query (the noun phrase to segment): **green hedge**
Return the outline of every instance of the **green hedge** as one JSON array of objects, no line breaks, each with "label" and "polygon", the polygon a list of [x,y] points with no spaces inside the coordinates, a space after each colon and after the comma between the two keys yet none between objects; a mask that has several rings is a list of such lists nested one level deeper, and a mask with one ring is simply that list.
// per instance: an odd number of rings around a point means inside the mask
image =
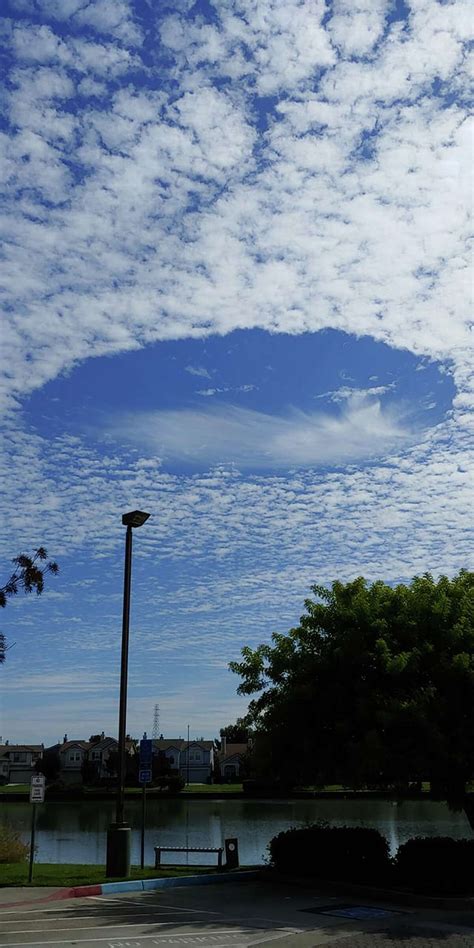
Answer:
[{"label": "green hedge", "polygon": [[409,840],[400,847],[394,861],[394,883],[412,888],[420,892],[439,894],[463,895],[474,892],[474,840],[457,840],[446,837],[417,837]]},{"label": "green hedge", "polygon": [[357,882],[385,882],[388,878],[391,868],[388,842],[377,830],[363,827],[334,827],[322,822],[300,828],[293,828],[282,832],[270,841],[269,848],[271,865],[278,870],[288,874]]},{"label": "green hedge", "polygon": [[360,827],[333,827],[326,823],[321,822],[302,828],[293,828],[276,835],[268,845],[272,867],[285,874],[318,878],[322,880],[351,882],[412,891],[416,893],[451,896],[474,894],[474,840],[458,840],[442,837],[412,838],[400,847],[395,858],[390,859],[388,841],[375,829]]}]

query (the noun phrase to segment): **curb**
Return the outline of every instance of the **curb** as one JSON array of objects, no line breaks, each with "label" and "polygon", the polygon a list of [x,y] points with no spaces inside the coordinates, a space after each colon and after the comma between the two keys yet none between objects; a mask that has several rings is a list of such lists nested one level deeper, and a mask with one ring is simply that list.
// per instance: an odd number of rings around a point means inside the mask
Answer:
[{"label": "curb", "polygon": [[227,873],[212,873],[203,875],[159,878],[155,879],[134,880],[112,883],[107,883],[85,886],[79,886],[61,889],[41,899],[24,900],[19,902],[3,903],[0,908],[13,908],[27,905],[31,906],[53,901],[104,895],[113,893],[150,891],[168,888],[225,883],[236,881],[240,882],[260,878],[260,870],[243,870]]}]

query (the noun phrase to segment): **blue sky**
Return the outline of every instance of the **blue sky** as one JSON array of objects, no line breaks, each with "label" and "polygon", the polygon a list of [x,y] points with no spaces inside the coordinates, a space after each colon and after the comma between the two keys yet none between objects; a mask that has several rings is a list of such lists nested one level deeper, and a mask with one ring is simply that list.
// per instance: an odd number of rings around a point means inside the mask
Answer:
[{"label": "blue sky", "polygon": [[473,322],[468,249],[471,150],[467,115],[469,8],[468,2],[357,0],[230,0],[155,4],[140,0],[8,0],[0,20],[7,79],[1,98],[3,297],[1,399],[4,418],[2,568],[6,577],[11,556],[44,543],[62,567],[41,598],[17,599],[2,614],[2,628],[13,646],[1,671],[0,734],[4,739],[38,741],[116,731],[123,561],[122,512],[139,506],[152,516],[135,537],[129,730],[138,736],[151,728],[155,701],[160,704],[162,733],[212,736],[246,709],[227,666],[245,644],[253,645],[297,623],[311,583],[366,576],[397,583],[424,571],[451,574],[472,563],[472,501]]}]

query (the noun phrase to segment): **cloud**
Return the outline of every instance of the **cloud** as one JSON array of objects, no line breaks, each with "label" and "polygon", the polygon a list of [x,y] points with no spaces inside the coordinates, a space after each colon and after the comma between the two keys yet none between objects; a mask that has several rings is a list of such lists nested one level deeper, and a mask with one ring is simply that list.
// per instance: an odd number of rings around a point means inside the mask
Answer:
[{"label": "cloud", "polygon": [[[473,330],[470,316],[468,191],[471,177],[470,129],[465,93],[470,79],[467,46],[472,14],[467,0],[445,3],[422,0],[399,6],[368,0],[303,3],[298,0],[222,0],[207,19],[204,6],[174,3],[172,14],[124,0],[11,0],[12,19],[4,19],[2,36],[9,51],[0,137],[5,308],[2,329],[1,407],[18,407],[29,394],[87,358],[132,351],[161,340],[197,337],[257,326],[270,332],[317,332],[328,327],[379,340],[444,364],[458,387],[452,412],[443,422],[412,437],[409,422],[380,408],[381,391],[353,392],[350,380],[328,395],[338,412],[274,417],[239,409],[136,416],[135,450],[97,445],[71,434],[45,440],[26,427],[18,410],[6,432],[0,466],[9,516],[4,532],[5,550],[44,544],[62,561],[59,581],[94,578],[99,565],[101,581],[71,606],[56,598],[12,604],[17,641],[7,663],[19,680],[33,653],[38,656],[38,674],[56,674],[60,662],[74,658],[85,674],[105,654],[118,656],[123,535],[117,511],[142,506],[154,513],[135,548],[137,645],[152,698],[170,679],[171,660],[215,663],[215,679],[232,653],[237,658],[243,637],[253,644],[295,623],[310,583],[360,575],[405,581],[426,569],[451,574],[470,562],[473,538],[466,513],[472,506]],[[160,439],[172,456],[190,455],[198,472],[177,476],[149,457]],[[33,719],[41,729],[52,712],[24,706],[23,736],[30,740]],[[86,712],[83,699],[66,710],[63,693],[52,711],[72,722]],[[222,688],[212,709],[231,708],[233,683],[222,670]],[[95,709],[112,716],[112,703],[95,681]],[[45,637],[55,646],[55,668],[34,646]],[[170,664],[149,666],[159,644]],[[315,471],[322,458],[339,468]]]},{"label": "cloud", "polygon": [[316,395],[315,399],[326,399],[338,403],[350,400],[353,402],[362,402],[369,398],[376,397],[387,393],[395,388],[395,383],[391,383],[383,386],[375,386],[364,389],[362,388],[355,388],[347,386],[343,386],[337,389]]},{"label": "cloud", "polygon": [[256,390],[258,387],[253,384],[244,384],[239,386],[226,386],[197,390],[197,394],[204,397],[211,397],[217,394],[221,394],[229,392],[246,393]]},{"label": "cloud", "polygon": [[[117,31],[132,29],[137,20],[134,3],[71,3],[57,30],[62,4],[43,2],[33,8],[51,22],[32,22],[22,15],[5,30],[13,59],[4,104],[5,126],[0,139],[4,186],[3,243],[6,261],[3,404],[10,404],[87,357],[128,351],[157,341],[255,326],[281,332],[317,331],[329,326],[452,363],[458,387],[471,391],[473,336],[465,301],[469,294],[467,191],[470,177],[470,131],[464,102],[469,6],[465,0],[444,4],[418,0],[404,21],[394,20],[387,3],[339,2],[328,12],[323,2],[275,4],[274,0],[222,2],[211,22],[185,7],[152,22],[156,33],[156,59],[142,38],[127,48]],[[37,344],[37,322],[42,321],[41,348]],[[78,16],[89,31],[78,36]],[[45,96],[34,93],[41,82]]]},{"label": "cloud", "polygon": [[189,365],[185,367],[185,371],[194,376],[209,379],[211,378],[209,371],[205,368],[201,366],[195,366]]},{"label": "cloud", "polygon": [[208,467],[221,463],[233,463],[245,469],[283,469],[338,464],[389,454],[412,439],[413,434],[393,413],[383,412],[379,402],[355,396],[340,416],[318,413],[310,414],[295,410],[282,417],[233,406],[220,406],[206,411],[192,410],[165,411],[125,414],[111,423],[108,432],[130,440],[144,448],[155,451],[165,460]]}]

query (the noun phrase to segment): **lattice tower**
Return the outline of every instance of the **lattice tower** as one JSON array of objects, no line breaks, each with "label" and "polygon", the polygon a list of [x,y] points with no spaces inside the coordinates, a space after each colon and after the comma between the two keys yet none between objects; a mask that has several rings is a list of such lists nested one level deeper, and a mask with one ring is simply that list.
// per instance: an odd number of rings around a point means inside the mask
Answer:
[{"label": "lattice tower", "polygon": [[152,735],[152,739],[157,740],[159,737],[159,717],[160,719],[159,710],[159,705],[155,704],[154,708],[153,723]]}]

